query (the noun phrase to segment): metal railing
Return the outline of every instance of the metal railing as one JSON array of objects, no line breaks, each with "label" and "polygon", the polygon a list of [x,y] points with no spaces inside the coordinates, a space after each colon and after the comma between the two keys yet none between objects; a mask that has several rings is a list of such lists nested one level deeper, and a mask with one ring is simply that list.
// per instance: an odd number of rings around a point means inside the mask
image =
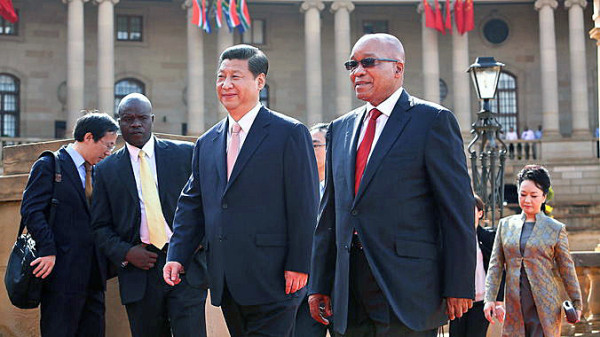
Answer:
[{"label": "metal railing", "polygon": [[541,139],[535,140],[504,140],[505,143],[508,149],[507,156],[507,160],[537,160],[542,159],[542,154]]}]

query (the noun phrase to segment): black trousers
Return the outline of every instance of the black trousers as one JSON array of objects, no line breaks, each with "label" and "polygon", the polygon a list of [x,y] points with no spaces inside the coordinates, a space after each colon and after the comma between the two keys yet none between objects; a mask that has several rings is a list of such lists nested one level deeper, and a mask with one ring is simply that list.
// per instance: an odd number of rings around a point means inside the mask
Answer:
[{"label": "black trousers", "polygon": [[306,297],[306,287],[289,296],[286,300],[278,302],[259,305],[239,305],[233,298],[225,284],[222,300],[221,307],[231,337],[290,337],[294,336],[294,331],[296,315],[299,306],[302,299]]},{"label": "black trousers", "polygon": [[451,337],[484,337],[486,336],[489,323],[485,317],[483,310],[484,305],[483,301],[473,302],[473,307],[466,312],[461,318],[457,318],[450,322],[450,330],[449,332]]},{"label": "black trousers", "polygon": [[40,325],[42,337],[104,337],[105,333],[105,315],[104,290],[90,290],[86,293],[71,294],[62,292],[43,291],[41,301],[41,316]]},{"label": "black trousers", "polygon": [[387,337],[391,336],[416,337],[435,337],[437,329],[422,331],[416,331],[412,330],[399,320],[378,285],[373,275],[361,245],[355,237],[350,257],[350,287],[348,315],[348,323],[346,333],[343,335],[336,333],[336,336],[351,337]]},{"label": "black trousers", "polygon": [[[311,317],[310,313],[310,309],[308,303],[308,297],[306,296],[302,301],[298,310],[296,318],[294,337],[325,337],[328,329],[332,324],[332,316],[327,318],[330,322],[329,326],[326,326],[316,321]],[[334,335],[330,332],[332,337]]]},{"label": "black trousers", "polygon": [[206,337],[205,310],[205,303],[207,291],[203,289],[191,287],[187,282],[185,274],[181,275],[182,282],[172,287],[165,283],[161,274],[166,261],[166,253],[157,250],[158,257],[155,266],[147,272],[147,283],[144,298],[137,302],[126,305],[131,331],[133,337],[171,337],[171,332],[173,337]]}]

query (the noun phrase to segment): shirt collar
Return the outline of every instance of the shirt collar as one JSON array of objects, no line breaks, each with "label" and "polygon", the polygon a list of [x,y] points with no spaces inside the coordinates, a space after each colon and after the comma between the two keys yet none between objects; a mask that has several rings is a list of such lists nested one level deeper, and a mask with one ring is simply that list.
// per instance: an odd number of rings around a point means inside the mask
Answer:
[{"label": "shirt collar", "polygon": [[[146,155],[151,159],[154,155],[154,150],[155,146],[154,137],[153,134],[144,146],[143,146],[141,150],[143,150]],[[130,144],[126,142],[126,145],[130,155],[131,159],[135,161],[138,161],[140,148],[137,147]]]},{"label": "shirt collar", "polygon": [[389,118],[399,98],[402,93],[403,88],[401,87],[397,90],[385,100],[377,106],[373,106],[371,103],[367,103],[367,113],[365,116],[365,120],[369,115],[368,111],[369,113],[373,108],[377,108],[381,113],[385,115]]},{"label": "shirt collar", "polygon": [[[237,122],[240,126],[243,132],[247,134],[249,131],[258,113],[262,106],[258,101],[254,108],[248,112]],[[233,126],[236,121],[228,113],[228,131],[230,135]]]},{"label": "shirt collar", "polygon": [[69,154],[73,161],[76,167],[78,168],[85,163],[85,160],[78,151],[74,148],[73,144],[69,144],[66,148],[67,153]]}]

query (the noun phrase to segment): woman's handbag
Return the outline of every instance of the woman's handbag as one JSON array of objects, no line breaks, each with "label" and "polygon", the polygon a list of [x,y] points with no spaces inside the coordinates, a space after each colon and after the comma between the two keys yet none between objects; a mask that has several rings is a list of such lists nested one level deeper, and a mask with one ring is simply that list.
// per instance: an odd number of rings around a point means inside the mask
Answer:
[{"label": "woman's handbag", "polygon": [[567,321],[572,324],[574,324],[578,322],[579,321],[577,315],[576,309],[573,306],[571,302],[567,300],[563,302],[563,307],[566,317]]},{"label": "woman's handbag", "polygon": [[[16,241],[14,245],[7,264],[4,281],[9,298],[12,304],[18,308],[25,309],[29,309],[36,308],[40,303],[43,281],[41,278],[35,277],[33,271],[35,267],[30,265],[37,257],[37,253],[34,240],[29,233],[23,233],[25,226],[25,222],[22,218],[21,221]],[[56,154],[50,151],[45,151],[39,156],[51,156],[54,158],[55,170],[53,191],[48,218],[48,223],[51,227],[54,222],[58,201],[56,198],[56,184],[61,181],[61,171],[59,162]]]}]

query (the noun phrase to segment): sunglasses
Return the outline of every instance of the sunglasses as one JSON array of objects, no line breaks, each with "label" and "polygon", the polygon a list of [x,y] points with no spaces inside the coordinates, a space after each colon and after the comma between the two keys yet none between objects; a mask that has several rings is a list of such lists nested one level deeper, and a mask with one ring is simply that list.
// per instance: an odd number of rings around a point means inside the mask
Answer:
[{"label": "sunglasses", "polygon": [[355,60],[351,60],[344,63],[345,68],[349,71],[351,71],[357,68],[359,63],[361,64],[363,68],[369,68],[375,66],[376,62],[376,61],[393,62],[401,62],[401,61],[393,59],[379,58],[365,58],[359,61]]}]

